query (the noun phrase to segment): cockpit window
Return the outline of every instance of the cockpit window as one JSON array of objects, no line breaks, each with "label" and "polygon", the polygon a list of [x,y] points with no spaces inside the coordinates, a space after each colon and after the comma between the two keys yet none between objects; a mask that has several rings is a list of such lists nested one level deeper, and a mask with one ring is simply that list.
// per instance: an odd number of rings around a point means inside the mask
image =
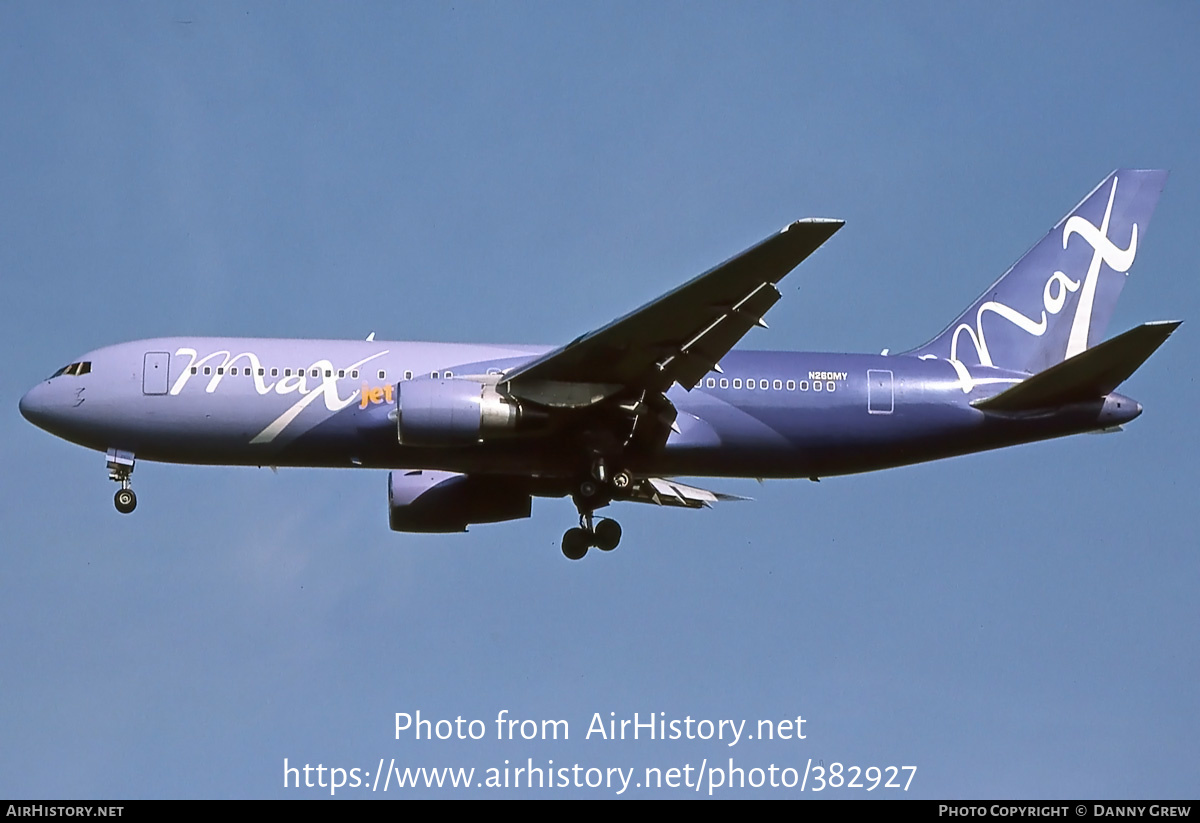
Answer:
[{"label": "cockpit window", "polygon": [[91,363],[89,360],[70,364],[61,368],[52,375],[50,379],[61,375],[78,376],[89,374],[91,370]]}]

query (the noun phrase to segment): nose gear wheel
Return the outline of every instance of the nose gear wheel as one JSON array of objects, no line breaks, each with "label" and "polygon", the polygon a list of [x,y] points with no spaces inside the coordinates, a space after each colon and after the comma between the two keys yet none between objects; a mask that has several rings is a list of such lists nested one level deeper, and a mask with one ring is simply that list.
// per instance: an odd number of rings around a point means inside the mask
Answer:
[{"label": "nose gear wheel", "polygon": [[133,512],[137,504],[137,498],[131,487],[130,477],[134,469],[135,461],[133,453],[110,448],[106,455],[107,466],[110,479],[121,484],[121,488],[114,494],[114,505],[118,512],[125,514]]}]

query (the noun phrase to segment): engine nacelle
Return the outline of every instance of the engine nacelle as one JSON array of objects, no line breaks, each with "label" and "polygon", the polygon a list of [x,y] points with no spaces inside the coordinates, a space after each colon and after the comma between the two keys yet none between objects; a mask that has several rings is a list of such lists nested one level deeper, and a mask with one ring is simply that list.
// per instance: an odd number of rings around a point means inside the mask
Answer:
[{"label": "engine nacelle", "polygon": [[467,379],[402,381],[397,387],[397,431],[399,443],[406,445],[453,445],[477,442],[485,437],[515,432],[524,417],[520,403],[499,395],[494,386]]},{"label": "engine nacelle", "polygon": [[389,520],[391,530],[407,532],[463,532],[472,524],[498,522],[531,517],[532,496],[511,478],[467,475],[441,471],[416,470],[412,471],[394,471],[389,473]]}]

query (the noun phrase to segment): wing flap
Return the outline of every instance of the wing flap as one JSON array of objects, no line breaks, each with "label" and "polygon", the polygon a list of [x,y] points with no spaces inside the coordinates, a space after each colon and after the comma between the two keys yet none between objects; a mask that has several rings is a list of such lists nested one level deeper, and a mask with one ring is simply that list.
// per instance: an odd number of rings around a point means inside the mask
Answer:
[{"label": "wing flap", "polygon": [[697,509],[710,507],[715,503],[721,501],[743,501],[749,498],[712,491],[687,485],[671,479],[649,477],[638,480],[632,487],[630,501],[648,503],[656,505]]},{"label": "wing flap", "polygon": [[762,319],[768,309],[781,298],[778,290],[772,283],[763,283],[736,305],[730,308],[665,360],[659,362],[659,369],[664,372],[670,369],[675,382],[688,389],[693,388],[740,339],[755,325],[763,325]]}]

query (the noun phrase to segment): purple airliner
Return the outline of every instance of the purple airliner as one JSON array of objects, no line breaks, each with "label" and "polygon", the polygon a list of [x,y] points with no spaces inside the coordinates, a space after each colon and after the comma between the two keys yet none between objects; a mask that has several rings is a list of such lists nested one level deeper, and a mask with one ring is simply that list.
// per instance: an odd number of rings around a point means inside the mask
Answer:
[{"label": "purple airliner", "polygon": [[162,338],[119,344],[89,352],[32,388],[19,403],[26,419],[59,437],[105,453],[118,511],[130,514],[137,502],[129,483],[136,459],[199,464],[389,468],[390,528],[410,532],[464,532],[469,525],[529,517],[534,496],[573,497],[580,525],[565,532],[561,550],[570,559],[617,547],[622,531],[614,519],[593,519],[597,510],[619,500],[693,508],[738,498],[685,484],[676,476],[811,478],[871,471],[1082,432],[1115,430],[1141,413],[1140,404],[1114,391],[1177,329],[1178,322],[1152,322],[1100,342],[1168,175],[1159,170],[1118,170],[1109,175],[1036,245],[931,342],[903,354],[851,354],[732,350],[780,298],[778,283],[844,225],[836,219],[803,219],[629,314],[553,350],[533,346],[292,339]]}]

